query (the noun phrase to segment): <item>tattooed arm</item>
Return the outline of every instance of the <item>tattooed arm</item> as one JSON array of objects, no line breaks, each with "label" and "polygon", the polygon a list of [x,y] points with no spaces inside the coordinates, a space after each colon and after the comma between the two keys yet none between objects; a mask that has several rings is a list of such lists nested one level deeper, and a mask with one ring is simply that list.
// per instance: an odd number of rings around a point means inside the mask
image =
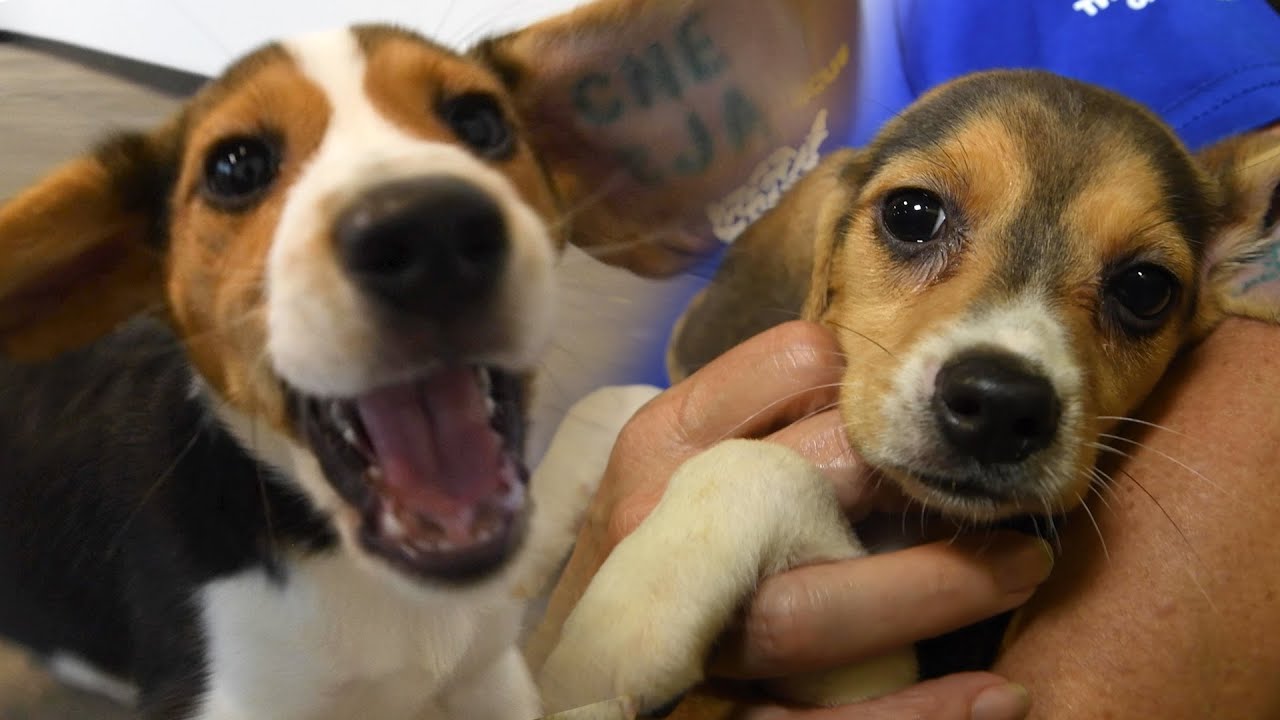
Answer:
[{"label": "tattooed arm", "polygon": [[[670,276],[699,261],[761,213],[798,177],[817,163],[819,146],[830,137],[836,138],[851,112],[859,4],[779,0],[746,4],[738,0],[627,0],[592,4],[518,34],[487,42],[476,50],[507,71],[524,124],[565,196],[573,221],[572,240],[603,259],[645,275]],[[654,218],[662,218],[660,231],[653,232]]]}]

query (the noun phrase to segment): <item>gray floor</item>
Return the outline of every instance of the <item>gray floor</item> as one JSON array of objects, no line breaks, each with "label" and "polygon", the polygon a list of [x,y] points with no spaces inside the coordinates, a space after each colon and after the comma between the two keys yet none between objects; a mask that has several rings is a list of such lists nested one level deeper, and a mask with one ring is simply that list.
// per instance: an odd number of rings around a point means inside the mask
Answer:
[{"label": "gray floor", "polygon": [[[59,162],[72,158],[108,131],[153,124],[169,113],[176,103],[162,95],[67,61],[16,44],[0,42],[0,201],[9,198]],[[24,655],[0,645],[0,720],[118,720],[131,715],[86,695],[63,689],[39,672]]]}]

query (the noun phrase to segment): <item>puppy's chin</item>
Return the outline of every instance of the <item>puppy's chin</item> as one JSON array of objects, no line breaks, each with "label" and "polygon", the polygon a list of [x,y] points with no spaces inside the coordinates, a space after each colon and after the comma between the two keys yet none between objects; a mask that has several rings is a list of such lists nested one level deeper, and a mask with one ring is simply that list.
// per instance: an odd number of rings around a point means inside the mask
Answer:
[{"label": "puppy's chin", "polygon": [[1013,517],[1059,515],[1072,511],[1082,503],[1090,489],[1096,452],[1083,450],[1072,457],[1065,452],[1045,452],[1018,464],[989,466],[973,464],[931,464],[927,467],[895,462],[889,457],[880,462],[876,452],[863,453],[879,475],[892,482],[910,503],[920,504],[926,510],[963,524],[991,525]]}]

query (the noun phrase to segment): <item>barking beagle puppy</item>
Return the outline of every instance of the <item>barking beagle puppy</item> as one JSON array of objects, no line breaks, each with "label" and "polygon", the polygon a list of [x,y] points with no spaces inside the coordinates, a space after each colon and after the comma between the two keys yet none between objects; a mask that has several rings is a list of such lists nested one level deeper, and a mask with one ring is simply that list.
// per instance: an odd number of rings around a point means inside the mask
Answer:
[{"label": "barking beagle puppy", "polygon": [[[160,720],[282,720],[450,718],[527,720],[539,714],[539,699],[516,645],[524,602],[565,553],[594,478],[579,446],[553,442],[546,471],[529,483],[522,458],[531,380],[553,325],[556,259],[567,240],[647,275],[671,272],[657,246],[681,248],[686,236],[667,232],[673,217],[692,215],[769,149],[766,130],[810,123],[754,101],[811,74],[821,18],[800,1],[779,2],[744,22],[736,3],[609,0],[456,53],[405,30],[369,25],[274,43],[238,61],[158,129],[116,136],[0,207],[0,393],[6,408],[0,429],[0,630],[38,655],[135,701],[144,717]],[[622,392],[582,400],[616,422],[648,395]],[[769,74],[736,59],[776,39]],[[612,429],[586,418],[583,429],[605,450]],[[736,153],[713,174],[707,156]],[[623,38],[650,51],[619,53]],[[676,118],[683,134],[650,121]]]},{"label": "barking beagle puppy", "polygon": [[522,460],[527,382],[549,330],[554,299],[553,263],[563,242],[554,190],[520,127],[504,84],[487,66],[393,27],[361,27],[276,43],[243,58],[153,133],[121,135],[59,170],[0,209],[0,343],[11,358],[0,371],[7,412],[0,425],[3,454],[0,628],[48,659],[73,658],[112,678],[152,718],[492,717],[531,718],[539,712],[536,694],[513,644],[521,606],[513,591],[527,557],[547,550],[530,538],[530,505]]},{"label": "barking beagle puppy", "polygon": [[[840,391],[840,409],[851,445],[874,469],[923,506],[968,523],[990,523],[1026,514],[1053,515],[1081,504],[1104,436],[1151,392],[1179,349],[1203,336],[1227,314],[1280,322],[1280,134],[1261,133],[1232,140],[1194,158],[1153,114],[1114,93],[1043,72],[1005,71],[972,75],[932,91],[885,127],[870,147],[833,153],[732,246],[716,278],[683,316],[668,352],[672,377],[681,378],[748,336],[798,315],[832,329],[848,367]],[[792,451],[759,441],[731,439],[684,464],[647,520],[615,549],[567,621],[541,675],[549,704],[562,708],[600,697],[632,696],[643,710],[662,709],[700,680],[712,645],[762,577],[799,565],[863,554],[822,474]],[[914,653],[899,653],[859,666],[776,684],[776,691],[801,703],[832,704],[880,695],[915,681],[920,668]]]}]

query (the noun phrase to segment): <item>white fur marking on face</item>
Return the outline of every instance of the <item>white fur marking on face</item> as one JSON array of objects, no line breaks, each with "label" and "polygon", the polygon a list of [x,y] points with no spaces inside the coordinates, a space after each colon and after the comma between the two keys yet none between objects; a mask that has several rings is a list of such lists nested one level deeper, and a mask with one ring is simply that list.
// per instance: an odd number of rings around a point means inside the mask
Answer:
[{"label": "white fur marking on face", "polygon": [[[1079,361],[1072,352],[1068,332],[1041,298],[1028,295],[1016,298],[1006,304],[963,317],[920,341],[907,355],[894,377],[892,389],[880,404],[885,432],[875,439],[877,460],[882,457],[892,462],[927,467],[937,464],[936,434],[931,406],[937,374],[949,359],[978,348],[1003,351],[1021,359],[1044,374],[1054,388],[1061,404],[1060,437],[1071,438],[1081,432],[1083,376]],[[1050,484],[1042,487],[1052,494],[1052,484],[1069,481],[1078,443],[1060,441],[1047,451],[1052,455],[1041,465],[1051,470],[1041,482]]]},{"label": "white fur marking on face", "polygon": [[506,216],[511,252],[503,285],[492,314],[502,320],[510,336],[506,344],[468,361],[522,370],[534,365],[548,339],[554,300],[552,241],[539,215],[523,201],[510,181],[457,145],[414,138],[384,118],[365,95],[366,61],[354,35],[349,30],[308,36],[285,44],[303,74],[323,91],[332,107],[324,140],[288,194],[267,261],[268,352],[277,373],[301,391],[324,396],[350,396],[415,375],[429,365],[430,358],[410,357],[376,320],[372,309],[343,273],[329,244],[329,228],[338,213],[361,193],[386,183],[421,177],[450,176],[461,178],[492,195]]}]

